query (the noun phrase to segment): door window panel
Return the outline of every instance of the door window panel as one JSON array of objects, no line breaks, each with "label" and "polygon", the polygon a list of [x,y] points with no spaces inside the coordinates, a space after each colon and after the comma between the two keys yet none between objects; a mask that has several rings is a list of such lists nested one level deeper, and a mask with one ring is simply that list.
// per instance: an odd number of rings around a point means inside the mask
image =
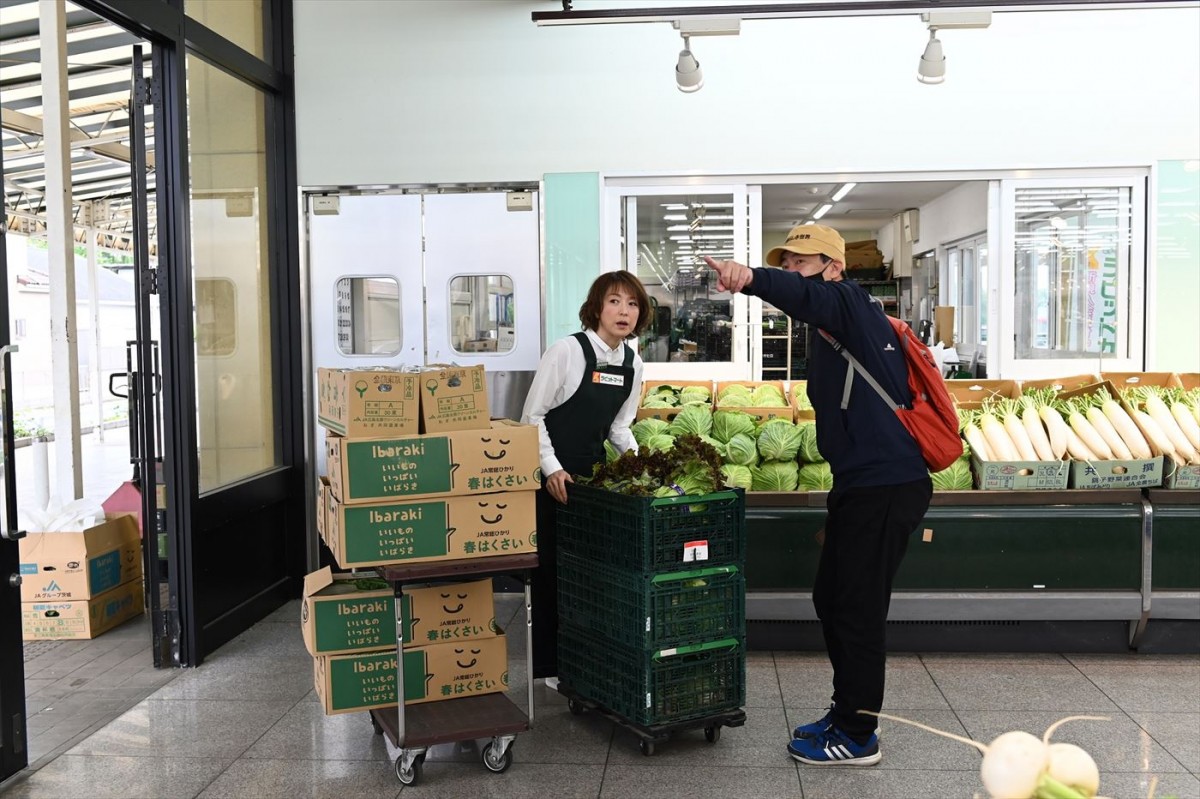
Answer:
[{"label": "door window panel", "polygon": [[[190,233],[194,278],[196,349],[198,463],[200,492],[206,492],[280,465],[275,438],[275,400],[273,383],[271,273],[268,240],[269,208],[266,143],[266,101],[263,93],[190,54],[187,58]],[[216,325],[226,325],[232,329],[218,332]]]},{"label": "door window panel", "polygon": [[265,59],[264,36],[264,10],[262,0],[185,0],[184,10],[187,16],[197,21],[261,59]]},{"label": "door window panel", "polygon": [[515,339],[514,293],[512,279],[505,275],[473,275],[455,277],[450,282],[448,297],[451,345],[456,353],[506,353],[513,350]]},{"label": "door window panel", "polygon": [[[636,248],[636,273],[646,288],[654,313],[654,322],[640,337],[640,354],[645,362],[727,362],[733,360],[731,294],[718,292],[715,275],[703,261],[704,254],[719,260],[735,258],[734,204],[732,195],[708,194],[701,197],[682,195],[639,196],[631,199],[636,202],[623,205],[623,212],[628,216],[630,204],[636,207],[636,241],[623,240],[625,264],[631,263],[627,249],[631,245]],[[630,220],[625,218],[624,230],[631,230]]]},{"label": "door window panel", "polygon": [[390,277],[343,277],[336,282],[336,308],[337,348],[344,355],[394,355],[400,352],[402,344],[400,289],[398,281]]},{"label": "door window panel", "polygon": [[949,298],[950,304],[955,307],[955,342],[962,347],[981,347],[987,343],[987,249],[986,236],[981,235],[947,246]]},{"label": "door window panel", "polygon": [[1098,188],[1017,188],[1015,194],[1015,227],[1014,239],[1016,296],[1027,300],[1016,303],[1016,357],[1020,359],[1048,359],[1104,356],[1115,358],[1129,358],[1129,337],[1124,325],[1130,314],[1131,293],[1129,284],[1132,219],[1131,191],[1128,187]]}]

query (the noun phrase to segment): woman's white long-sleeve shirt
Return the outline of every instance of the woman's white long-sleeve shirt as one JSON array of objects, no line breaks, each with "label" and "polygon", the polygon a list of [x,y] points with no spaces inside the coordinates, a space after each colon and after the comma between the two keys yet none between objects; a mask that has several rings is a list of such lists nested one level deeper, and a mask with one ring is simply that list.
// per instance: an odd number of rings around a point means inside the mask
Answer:
[{"label": "woman's white long-sleeve shirt", "polygon": [[[540,463],[544,476],[558,472],[562,467],[554,452],[544,420],[545,416],[550,410],[563,404],[573,395],[581,383],[586,364],[583,351],[572,335],[554,342],[543,355],[525,402],[521,422],[536,425],[538,429]],[[619,410],[611,425],[608,439],[619,452],[638,448],[630,430],[639,404],[642,379],[643,361],[635,351],[633,359],[634,379],[630,394]],[[593,348],[597,364],[620,366],[624,361],[623,345],[611,349],[593,330],[587,330],[586,335]]]}]

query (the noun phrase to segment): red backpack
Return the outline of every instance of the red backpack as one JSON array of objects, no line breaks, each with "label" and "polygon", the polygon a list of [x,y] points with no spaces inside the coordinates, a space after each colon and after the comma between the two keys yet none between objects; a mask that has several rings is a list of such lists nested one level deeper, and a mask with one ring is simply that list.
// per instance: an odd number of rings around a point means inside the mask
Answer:
[{"label": "red backpack", "polygon": [[906,361],[912,406],[908,408],[896,403],[871,375],[865,369],[837,340],[823,330],[819,332],[873,388],[896,413],[901,422],[914,438],[930,471],[937,472],[947,468],[964,453],[959,432],[959,423],[955,405],[947,390],[944,380],[929,349],[902,320],[886,316],[898,339]]}]

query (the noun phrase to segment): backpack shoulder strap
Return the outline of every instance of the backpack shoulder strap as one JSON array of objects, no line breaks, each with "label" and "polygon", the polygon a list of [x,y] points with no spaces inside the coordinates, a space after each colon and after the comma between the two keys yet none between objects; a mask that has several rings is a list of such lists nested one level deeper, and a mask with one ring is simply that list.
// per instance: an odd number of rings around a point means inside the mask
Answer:
[{"label": "backpack shoulder strap", "polygon": [[[853,371],[858,373],[873,389],[893,411],[903,409],[902,405],[896,403],[886,391],[855,357],[846,350],[837,340],[824,330],[818,330],[819,334],[848,362]],[[841,407],[844,411],[848,405],[852,382],[852,373],[848,373]],[[900,342],[901,346],[905,346],[905,342]]]}]

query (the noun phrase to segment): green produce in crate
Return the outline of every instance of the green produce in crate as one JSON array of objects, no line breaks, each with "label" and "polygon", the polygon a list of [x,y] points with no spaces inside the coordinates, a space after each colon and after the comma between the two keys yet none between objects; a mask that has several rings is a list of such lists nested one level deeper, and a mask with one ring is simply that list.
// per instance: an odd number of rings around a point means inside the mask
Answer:
[{"label": "green produce in crate", "polygon": [[931,473],[934,490],[969,490],[973,488],[973,480],[968,458],[959,458],[946,469],[938,472]]},{"label": "green produce in crate", "polygon": [[636,452],[628,451],[612,462],[596,466],[590,479],[583,482],[603,489],[636,496],[658,496],[701,495],[710,493],[723,483],[721,456],[716,449],[695,435],[683,435],[674,439],[673,446],[666,450],[656,450],[652,443]]},{"label": "green produce in crate", "polygon": [[748,414],[740,411],[725,411],[717,410],[713,415],[712,436],[722,442],[729,442],[733,436],[740,433],[753,438],[755,433],[756,427],[754,418]]}]

